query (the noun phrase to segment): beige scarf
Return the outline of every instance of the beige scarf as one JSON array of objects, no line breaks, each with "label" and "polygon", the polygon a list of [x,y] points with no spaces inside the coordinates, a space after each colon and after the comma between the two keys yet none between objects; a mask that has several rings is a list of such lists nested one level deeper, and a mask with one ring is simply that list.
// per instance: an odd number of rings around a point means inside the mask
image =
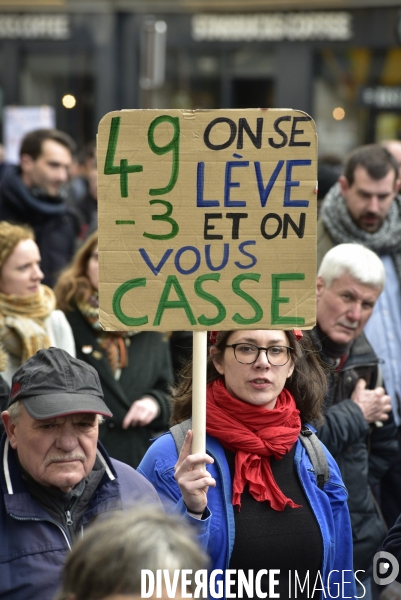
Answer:
[{"label": "beige scarf", "polygon": [[41,349],[50,348],[50,343],[45,326],[45,321],[56,307],[56,300],[53,291],[45,285],[41,285],[38,292],[23,297],[14,295],[7,295],[0,293],[0,336],[1,342],[6,352],[21,359],[21,364]]}]

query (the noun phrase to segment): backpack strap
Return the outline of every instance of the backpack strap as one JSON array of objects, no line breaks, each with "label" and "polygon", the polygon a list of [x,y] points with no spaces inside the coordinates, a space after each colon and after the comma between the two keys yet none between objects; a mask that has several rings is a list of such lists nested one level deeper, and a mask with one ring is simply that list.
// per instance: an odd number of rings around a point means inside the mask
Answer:
[{"label": "backpack strap", "polygon": [[178,456],[180,453],[187,433],[192,427],[192,419],[188,419],[171,427],[170,431],[174,439],[177,448]]},{"label": "backpack strap", "polygon": [[316,475],[317,486],[321,489],[323,489],[325,484],[330,478],[330,472],[327,459],[321,442],[315,433],[306,427],[302,427],[299,438],[305,449],[308,454]]},{"label": "backpack strap", "polygon": [[[321,443],[316,434],[306,427],[302,427],[299,438],[307,452],[315,472],[318,487],[322,489],[327,481],[329,480],[330,474],[328,463]],[[192,428],[192,420],[188,419],[171,427],[170,431],[174,439],[177,449],[178,454],[180,454],[187,432]]]}]

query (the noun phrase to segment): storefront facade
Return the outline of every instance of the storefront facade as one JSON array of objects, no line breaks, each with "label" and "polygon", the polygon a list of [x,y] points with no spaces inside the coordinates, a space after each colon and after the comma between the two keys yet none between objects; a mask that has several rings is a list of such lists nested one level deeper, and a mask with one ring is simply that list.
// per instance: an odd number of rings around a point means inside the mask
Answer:
[{"label": "storefront facade", "polygon": [[[73,4],[31,12],[0,11],[0,105],[52,105],[56,111],[57,126],[69,132],[81,144],[94,138],[99,120],[110,110],[141,107],[186,108],[288,107],[308,112],[317,122],[320,154],[334,153],[341,155],[356,145],[401,136],[401,10],[395,7],[334,10],[252,12],[242,14],[170,11],[153,13],[153,18],[167,24],[166,73],[164,85],[149,92],[141,88],[141,32],[150,15],[135,10],[135,3],[110,2],[108,7],[102,2],[102,12],[97,11],[95,2],[91,11],[73,10]],[[66,93],[76,97],[76,105],[71,109],[65,108],[60,100]]]}]

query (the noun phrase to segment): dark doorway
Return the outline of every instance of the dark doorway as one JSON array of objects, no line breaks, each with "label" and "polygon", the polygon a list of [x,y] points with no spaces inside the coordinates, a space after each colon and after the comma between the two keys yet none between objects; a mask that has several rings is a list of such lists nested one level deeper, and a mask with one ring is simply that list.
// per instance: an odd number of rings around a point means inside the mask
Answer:
[{"label": "dark doorway", "polygon": [[232,108],[274,108],[273,85],[273,81],[268,79],[252,78],[235,78],[232,83]]}]

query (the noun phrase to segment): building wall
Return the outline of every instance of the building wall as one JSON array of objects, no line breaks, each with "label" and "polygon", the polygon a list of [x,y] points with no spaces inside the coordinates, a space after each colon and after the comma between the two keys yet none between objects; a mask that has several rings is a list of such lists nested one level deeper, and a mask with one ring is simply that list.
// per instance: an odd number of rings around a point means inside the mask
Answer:
[{"label": "building wall", "polygon": [[[397,136],[401,133],[401,86],[400,9],[392,2],[381,3],[379,8],[355,8],[360,2],[348,2],[348,9],[334,10],[341,2],[302,2],[302,7],[314,10],[297,10],[300,2],[246,2],[248,13],[230,13],[226,2],[147,2],[51,0],[18,4],[0,0],[0,105],[52,104],[56,109],[57,126],[72,134],[80,144],[94,138],[100,118],[111,110],[157,106],[163,108],[289,107],[306,111],[315,119],[320,137],[320,151],[342,154],[357,144]],[[167,24],[166,83],[157,90],[143,90],[140,86],[141,31],[150,13]],[[77,102],[73,109],[64,108],[61,101],[65,94],[75,95]],[[332,116],[335,108],[343,109],[344,117],[338,121]],[[277,10],[278,5],[289,10]]]}]

